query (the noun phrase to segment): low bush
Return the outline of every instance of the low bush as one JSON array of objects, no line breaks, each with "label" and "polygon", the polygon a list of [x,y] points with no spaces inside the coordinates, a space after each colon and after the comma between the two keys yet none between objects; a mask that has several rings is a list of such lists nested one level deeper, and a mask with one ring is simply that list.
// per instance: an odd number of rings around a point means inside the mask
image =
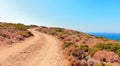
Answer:
[{"label": "low bush", "polygon": [[103,50],[112,51],[116,53],[116,54],[120,56],[120,44],[98,44],[96,45],[89,50],[90,55],[92,55],[99,50]]},{"label": "low bush", "polygon": [[93,54],[95,53],[99,50],[101,49],[94,47],[92,49],[91,47],[88,53],[91,55],[89,56],[91,56],[95,55]]},{"label": "low bush", "polygon": [[30,28],[34,28],[39,26],[36,25],[28,25],[25,27]]},{"label": "low bush", "polygon": [[120,56],[120,49],[117,49],[115,52],[116,54]]},{"label": "low bush", "polygon": [[85,51],[80,49],[77,49],[71,52],[73,57],[74,57],[78,60],[81,60],[86,59],[87,55],[88,56]]},{"label": "low bush", "polygon": [[113,66],[110,64],[99,63],[99,64],[92,65],[95,66]]},{"label": "low bush", "polygon": [[83,51],[88,52],[89,48],[89,46],[85,44],[81,44],[80,47],[80,49],[85,50]]},{"label": "low bush", "polygon": [[22,34],[24,37],[34,36],[33,35],[31,32],[27,31],[23,31]]},{"label": "low bush", "polygon": [[68,48],[72,46],[76,46],[74,43],[70,42],[64,42],[63,47],[64,48]]},{"label": "low bush", "polygon": [[9,27],[14,27],[15,29],[22,30],[26,30],[27,27],[23,24],[17,23],[19,24],[7,23],[3,23],[2,26]]},{"label": "low bush", "polygon": [[56,31],[60,32],[64,31],[64,28],[56,28],[58,27],[54,28]]}]

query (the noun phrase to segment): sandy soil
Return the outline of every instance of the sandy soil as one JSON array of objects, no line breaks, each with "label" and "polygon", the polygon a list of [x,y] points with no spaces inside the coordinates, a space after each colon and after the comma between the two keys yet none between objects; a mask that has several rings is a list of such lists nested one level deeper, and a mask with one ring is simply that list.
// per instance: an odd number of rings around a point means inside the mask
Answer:
[{"label": "sandy soil", "polygon": [[41,33],[36,31],[33,29],[29,30],[34,34],[34,37],[29,38],[22,42],[10,45],[9,47],[4,47],[4,49],[0,50],[0,66],[70,66],[67,64],[69,64],[67,60],[64,59],[62,53],[60,49],[59,42],[58,40],[51,36],[44,34]]}]

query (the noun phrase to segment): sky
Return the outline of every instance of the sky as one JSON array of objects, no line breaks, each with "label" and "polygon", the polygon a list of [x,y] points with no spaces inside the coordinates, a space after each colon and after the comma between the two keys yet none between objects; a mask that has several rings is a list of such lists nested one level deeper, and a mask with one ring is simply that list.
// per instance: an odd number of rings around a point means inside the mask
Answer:
[{"label": "sky", "polygon": [[120,33],[120,0],[0,0],[0,22],[7,22],[20,23],[29,24],[33,24],[41,26],[45,26],[60,27],[65,28],[72,29],[84,32],[103,32],[116,33]]}]

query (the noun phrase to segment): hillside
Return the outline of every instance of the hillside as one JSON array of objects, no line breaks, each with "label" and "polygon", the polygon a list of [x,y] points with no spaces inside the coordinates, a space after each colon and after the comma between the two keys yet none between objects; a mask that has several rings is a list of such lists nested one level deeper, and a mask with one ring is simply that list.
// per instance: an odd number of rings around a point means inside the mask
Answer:
[{"label": "hillside", "polygon": [[18,23],[19,24],[7,23],[0,23],[0,54],[1,52],[0,59],[0,65],[3,66],[40,66],[38,65],[47,66],[51,66],[49,65],[56,66],[120,66],[120,42],[118,41],[112,40],[102,37],[98,37],[81,32],[63,28],[51,27],[39,26],[41,27],[34,25],[26,25]]},{"label": "hillside", "polygon": [[22,41],[26,38],[31,37],[29,36],[33,36],[31,32],[28,31],[26,26],[22,24],[18,24],[8,23],[2,23],[1,21],[0,26],[0,45],[5,45],[15,43]]},{"label": "hillside", "polygon": [[[63,58],[64,54],[63,56],[61,49],[61,46],[59,46],[60,42],[60,41],[53,37],[49,35],[42,33],[39,32],[35,30],[37,26],[33,25],[14,24],[12,23],[1,23],[1,33],[3,34],[2,37],[4,37],[3,41],[1,41],[0,48],[0,66],[69,66],[69,62]],[[6,42],[9,40],[11,42]],[[18,38],[16,39],[13,38]],[[12,41],[17,41],[15,42]],[[8,37],[10,38],[7,38]],[[57,50],[54,50],[55,49]]]},{"label": "hillside", "polygon": [[[52,27],[48,27],[40,26],[42,27],[38,27],[40,28],[36,30],[39,31],[43,33],[51,35],[57,38],[61,41],[62,41],[62,42],[61,46],[63,50],[63,54],[67,56],[64,58],[66,58],[71,62],[71,66],[94,66],[92,65],[97,66],[101,66],[105,65],[107,66],[111,66],[117,63],[119,64],[120,62],[120,42],[114,40],[110,40],[106,38],[102,37],[97,37],[92,35],[86,34],[82,32],[72,30],[68,29],[60,28]],[[106,56],[106,52],[107,54],[109,56]]]}]

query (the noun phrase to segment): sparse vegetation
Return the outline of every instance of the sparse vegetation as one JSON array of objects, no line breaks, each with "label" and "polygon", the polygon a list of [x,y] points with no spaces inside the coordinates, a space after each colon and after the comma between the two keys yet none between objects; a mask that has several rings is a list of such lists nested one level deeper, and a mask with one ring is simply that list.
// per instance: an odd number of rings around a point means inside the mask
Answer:
[{"label": "sparse vegetation", "polygon": [[85,44],[81,44],[80,47],[80,48],[86,52],[88,52],[89,48],[89,46]]},{"label": "sparse vegetation", "polygon": [[[62,41],[63,43],[62,45],[64,53],[67,53],[64,55],[67,55],[71,62],[71,66],[86,66],[84,65],[88,66],[89,65],[88,61],[89,63],[88,59],[92,58],[92,57],[97,51],[102,50],[112,51],[119,55],[120,57],[120,49],[119,51],[120,47],[119,46],[120,44],[113,44],[115,43],[119,43],[116,41],[109,42],[112,41],[103,37],[98,37],[91,35],[87,34],[77,31],[66,29],[62,28],[58,28],[50,27],[49,28],[45,27],[39,27],[41,28],[37,29],[37,31],[41,31],[40,32],[55,36],[56,37]],[[94,66],[101,66],[101,65],[103,66],[102,64],[99,64]],[[110,66],[112,65],[104,64],[104,66],[105,66]],[[95,62],[93,61],[91,61],[93,65],[91,66],[93,66]],[[86,58],[87,56],[92,56],[87,58]],[[83,63],[81,62],[84,61]],[[83,59],[80,59],[81,58]]]},{"label": "sparse vegetation", "polygon": [[77,46],[73,43],[71,42],[66,42],[63,44],[63,48],[68,48],[73,46]]},{"label": "sparse vegetation", "polygon": [[34,28],[39,26],[36,25],[28,25],[25,27],[30,28]]},{"label": "sparse vegetation", "polygon": [[92,55],[99,50],[103,50],[112,51],[119,55],[120,57],[120,44],[98,44],[96,45],[89,50],[90,55]]},{"label": "sparse vegetation", "polygon": [[93,66],[113,66],[110,64],[98,63],[100,64],[96,64]]},{"label": "sparse vegetation", "polygon": [[33,36],[33,34],[32,33],[28,31],[24,31],[23,33],[22,31],[22,35],[25,37]]},{"label": "sparse vegetation", "polygon": [[94,54],[95,53],[99,50],[101,49],[95,47],[93,49],[92,47],[89,51],[89,53],[92,57]]},{"label": "sparse vegetation", "polygon": [[19,23],[18,24],[8,23],[4,23],[0,25],[7,27],[12,27],[19,30],[26,30],[27,27],[23,24]]},{"label": "sparse vegetation", "polygon": [[[16,24],[12,23],[0,23],[0,42],[2,42],[2,41],[7,44],[9,44],[14,43],[20,41],[25,39],[23,38],[26,38],[34,35],[26,29],[28,29],[26,25],[20,23]],[[13,39],[14,39],[14,40],[13,41]]]},{"label": "sparse vegetation", "polygon": [[72,56],[78,59],[79,60],[87,59],[86,58],[88,55],[84,52],[86,51],[79,49],[75,49],[77,50],[72,51]]},{"label": "sparse vegetation", "polygon": [[64,29],[65,28],[53,28],[58,32],[62,32]]}]

